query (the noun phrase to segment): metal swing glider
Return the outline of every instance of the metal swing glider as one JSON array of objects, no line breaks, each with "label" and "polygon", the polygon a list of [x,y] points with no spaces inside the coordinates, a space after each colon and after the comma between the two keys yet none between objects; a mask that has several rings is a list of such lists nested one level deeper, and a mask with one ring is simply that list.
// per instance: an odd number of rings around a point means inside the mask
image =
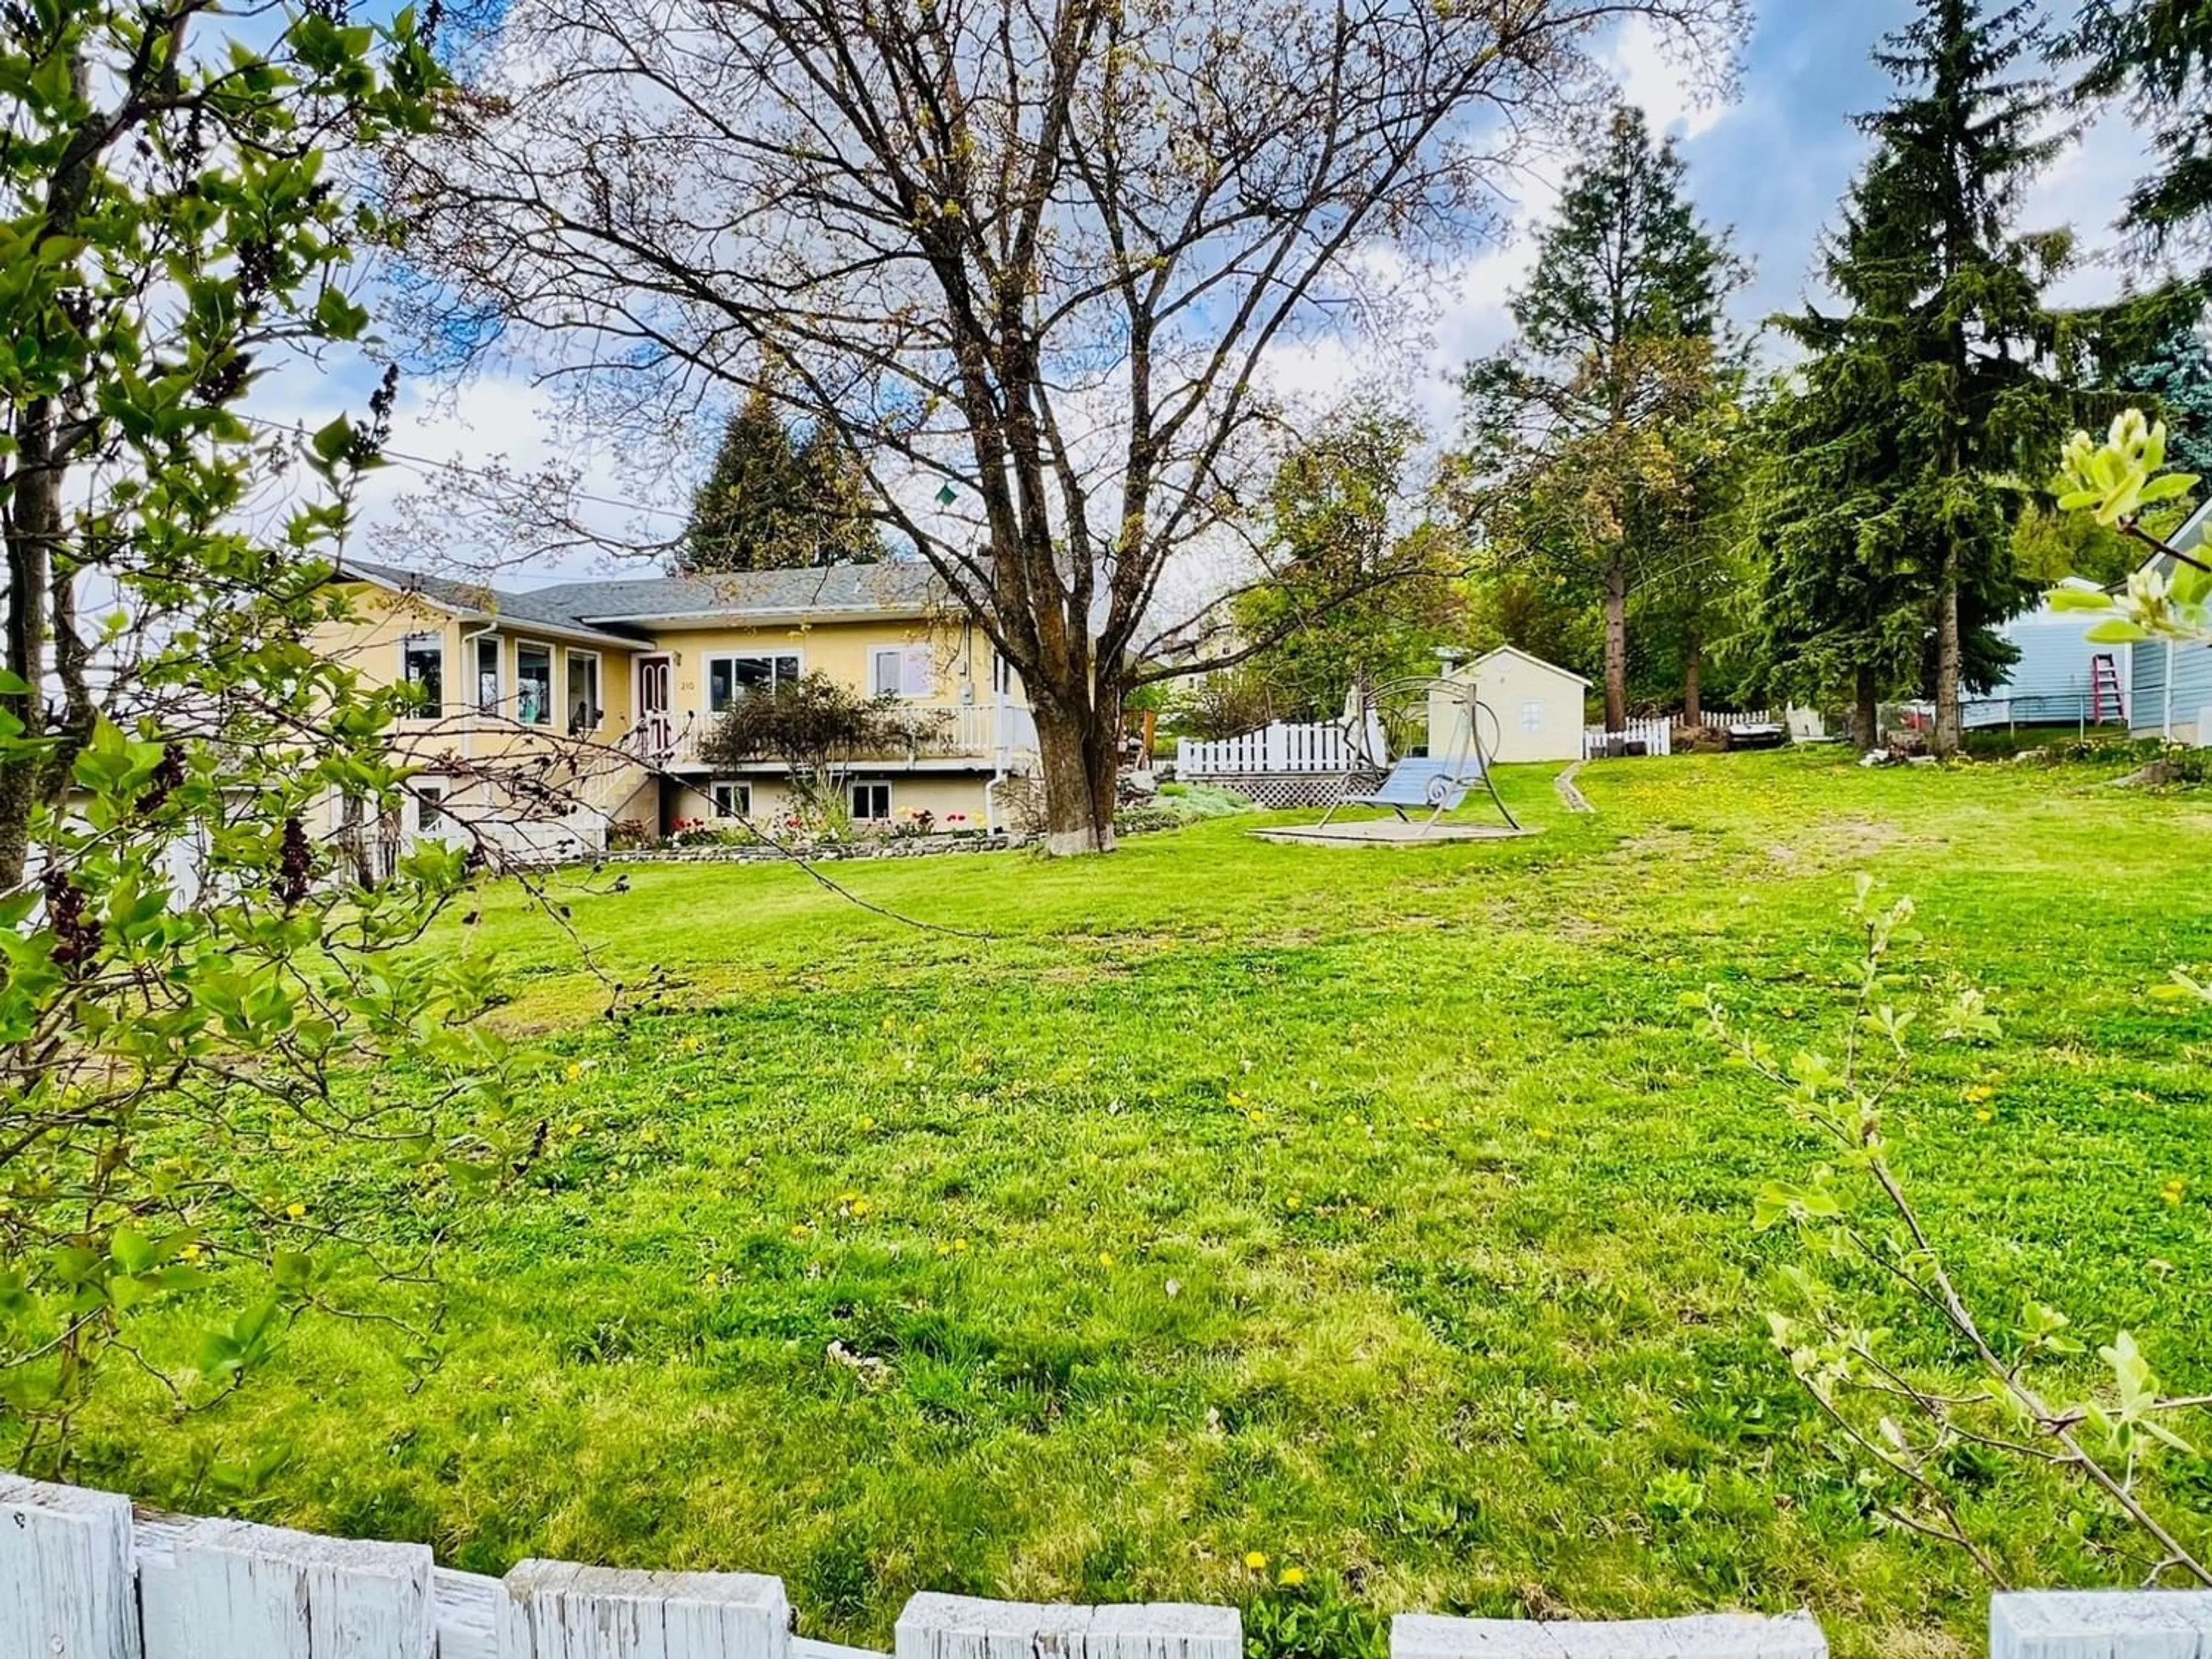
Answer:
[{"label": "metal swing glider", "polygon": [[[1480,700],[1475,684],[1468,678],[1426,676],[1393,680],[1363,696],[1357,689],[1346,708],[1354,763],[1346,774],[1344,788],[1315,827],[1326,828],[1339,811],[1352,805],[1388,806],[1403,823],[1414,823],[1413,813],[1427,811],[1418,834],[1427,836],[1444,814],[1460,806],[1477,785],[1486,789],[1510,830],[1522,829],[1496,788],[1490,762],[1498,748],[1500,734],[1494,714]],[[1380,770],[1385,774],[1380,784],[1366,793],[1352,789],[1353,778]],[[1401,757],[1389,758],[1394,747]]]}]

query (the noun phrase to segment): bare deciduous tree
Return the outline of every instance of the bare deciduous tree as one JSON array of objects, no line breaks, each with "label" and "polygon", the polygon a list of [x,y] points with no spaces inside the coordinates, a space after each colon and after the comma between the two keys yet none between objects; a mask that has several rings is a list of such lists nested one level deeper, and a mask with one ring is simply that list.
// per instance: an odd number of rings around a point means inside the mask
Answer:
[{"label": "bare deciduous tree", "polygon": [[470,360],[511,353],[574,389],[577,418],[637,430],[763,389],[793,416],[830,430],[868,468],[877,516],[927,558],[1023,681],[1036,710],[1051,847],[1071,853],[1110,847],[1116,731],[1123,694],[1146,681],[1238,659],[1268,642],[1234,634],[1218,605],[1164,623],[1163,579],[1182,555],[1218,560],[1218,591],[1266,576],[1238,490],[1257,488],[1287,419],[1269,369],[1316,337],[1367,333],[1430,274],[1498,228],[1498,191],[1519,150],[1563,129],[1603,93],[1592,52],[1621,19],[1643,17],[1703,70],[1723,65],[1741,0],[523,0],[475,78],[471,118],[398,162],[413,226],[422,331]]}]

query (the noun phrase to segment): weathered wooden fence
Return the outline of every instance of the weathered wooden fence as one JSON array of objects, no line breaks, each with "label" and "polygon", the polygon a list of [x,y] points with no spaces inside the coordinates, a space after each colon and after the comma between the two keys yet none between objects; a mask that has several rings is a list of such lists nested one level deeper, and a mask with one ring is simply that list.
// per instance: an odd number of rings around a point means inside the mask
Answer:
[{"label": "weathered wooden fence", "polygon": [[[498,1579],[435,1567],[427,1546],[339,1540],[252,1523],[146,1515],[118,1495],[0,1477],[0,1659],[877,1659],[862,1650],[799,1638],[781,1579],[757,1574],[626,1571],[532,1559]],[[990,1601],[928,1593],[914,1596],[896,1623],[894,1659],[1244,1659],[1241,1618],[1234,1608],[1177,1604],[1087,1607]],[[1661,1620],[1540,1622],[1401,1615],[1391,1621],[1391,1659],[1826,1659],[1826,1641],[1810,1614],[1775,1617],[1729,1613]],[[2006,1593],[1990,1601],[1990,1659],[2212,1659],[2212,1592]]]}]

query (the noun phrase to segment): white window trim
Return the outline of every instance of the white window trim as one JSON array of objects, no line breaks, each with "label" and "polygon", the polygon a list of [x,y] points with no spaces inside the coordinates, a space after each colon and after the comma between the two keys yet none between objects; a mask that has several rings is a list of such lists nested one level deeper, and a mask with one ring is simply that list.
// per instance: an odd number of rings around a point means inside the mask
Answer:
[{"label": "white window trim", "polygon": [[799,647],[737,650],[723,650],[703,653],[700,684],[702,715],[710,718],[725,711],[716,710],[712,702],[713,667],[717,662],[743,660],[773,660],[782,658],[790,658],[796,661],[796,676],[802,678],[806,672],[805,653]]},{"label": "white window trim", "polygon": [[[561,723],[555,716],[563,702],[560,669],[561,647],[550,641],[518,637],[514,642],[514,696],[516,706],[514,714],[517,723],[535,728],[557,729]],[[522,720],[520,691],[523,682],[521,653],[525,647],[544,648],[548,657],[548,700],[547,718],[542,721],[526,721]]]},{"label": "white window trim", "polygon": [[[848,815],[851,811],[854,792],[862,788],[874,789],[880,788],[884,792],[884,811],[880,816],[870,815],[860,820],[866,822],[889,822],[893,820],[896,811],[896,793],[892,782],[886,779],[853,778],[847,781],[845,787]],[[850,814],[859,819],[860,815]]]},{"label": "white window trim", "polygon": [[[507,677],[505,641],[495,633],[483,632],[467,636],[473,659],[466,665],[473,684],[471,705],[478,714],[498,714],[504,708]],[[483,707],[482,661],[484,645],[491,645],[495,665],[493,671],[493,695],[489,708]]]},{"label": "white window trim", "polygon": [[443,714],[446,674],[446,640],[442,630],[419,629],[400,635],[397,644],[398,685],[411,685],[419,684],[410,678],[408,660],[411,647],[422,641],[436,641],[439,663],[439,681],[438,701],[434,703],[422,703],[410,708],[404,718],[428,720],[440,719]]},{"label": "white window trim", "polygon": [[[416,833],[420,835],[436,834],[452,822],[447,805],[449,793],[447,784],[441,780],[417,780],[414,787]],[[434,816],[433,822],[425,822],[426,810]]]},{"label": "white window trim", "polygon": [[752,815],[751,791],[752,786],[750,781],[718,779],[709,781],[707,791],[710,817],[719,820],[724,820],[715,791],[726,789],[739,792],[739,808],[735,813],[727,816],[740,820],[749,820]]},{"label": "white window trim", "polygon": [[564,681],[568,691],[562,700],[564,709],[574,694],[575,680],[574,668],[577,659],[589,659],[593,665],[592,678],[598,705],[591,711],[593,716],[590,724],[581,728],[568,728],[568,735],[587,738],[595,737],[604,724],[606,712],[605,703],[605,665],[601,652],[587,648],[565,647],[563,667]]}]

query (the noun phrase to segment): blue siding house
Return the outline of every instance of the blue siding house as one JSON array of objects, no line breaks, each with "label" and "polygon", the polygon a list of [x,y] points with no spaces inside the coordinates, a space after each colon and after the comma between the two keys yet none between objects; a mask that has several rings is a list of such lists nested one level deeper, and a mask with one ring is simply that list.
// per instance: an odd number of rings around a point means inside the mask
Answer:
[{"label": "blue siding house", "polygon": [[[2153,641],[2134,645],[2130,714],[2131,735],[2141,737],[2161,736],[2194,745],[2212,746],[2212,645]],[[2212,501],[2195,513],[2172,540],[2178,549],[2201,557],[2212,541]]]},{"label": "blue siding house", "polygon": [[[2003,682],[1965,705],[1962,716],[1968,726],[2075,723],[2091,712],[2093,660],[2100,654],[2112,658],[2121,689],[2128,685],[2129,670],[2125,647],[2092,644],[2085,635],[2101,618],[2094,613],[2054,611],[2047,599],[2036,610],[2001,624],[1997,631],[2021,653]],[[2069,577],[2058,585],[2095,591],[2094,585]]]}]

